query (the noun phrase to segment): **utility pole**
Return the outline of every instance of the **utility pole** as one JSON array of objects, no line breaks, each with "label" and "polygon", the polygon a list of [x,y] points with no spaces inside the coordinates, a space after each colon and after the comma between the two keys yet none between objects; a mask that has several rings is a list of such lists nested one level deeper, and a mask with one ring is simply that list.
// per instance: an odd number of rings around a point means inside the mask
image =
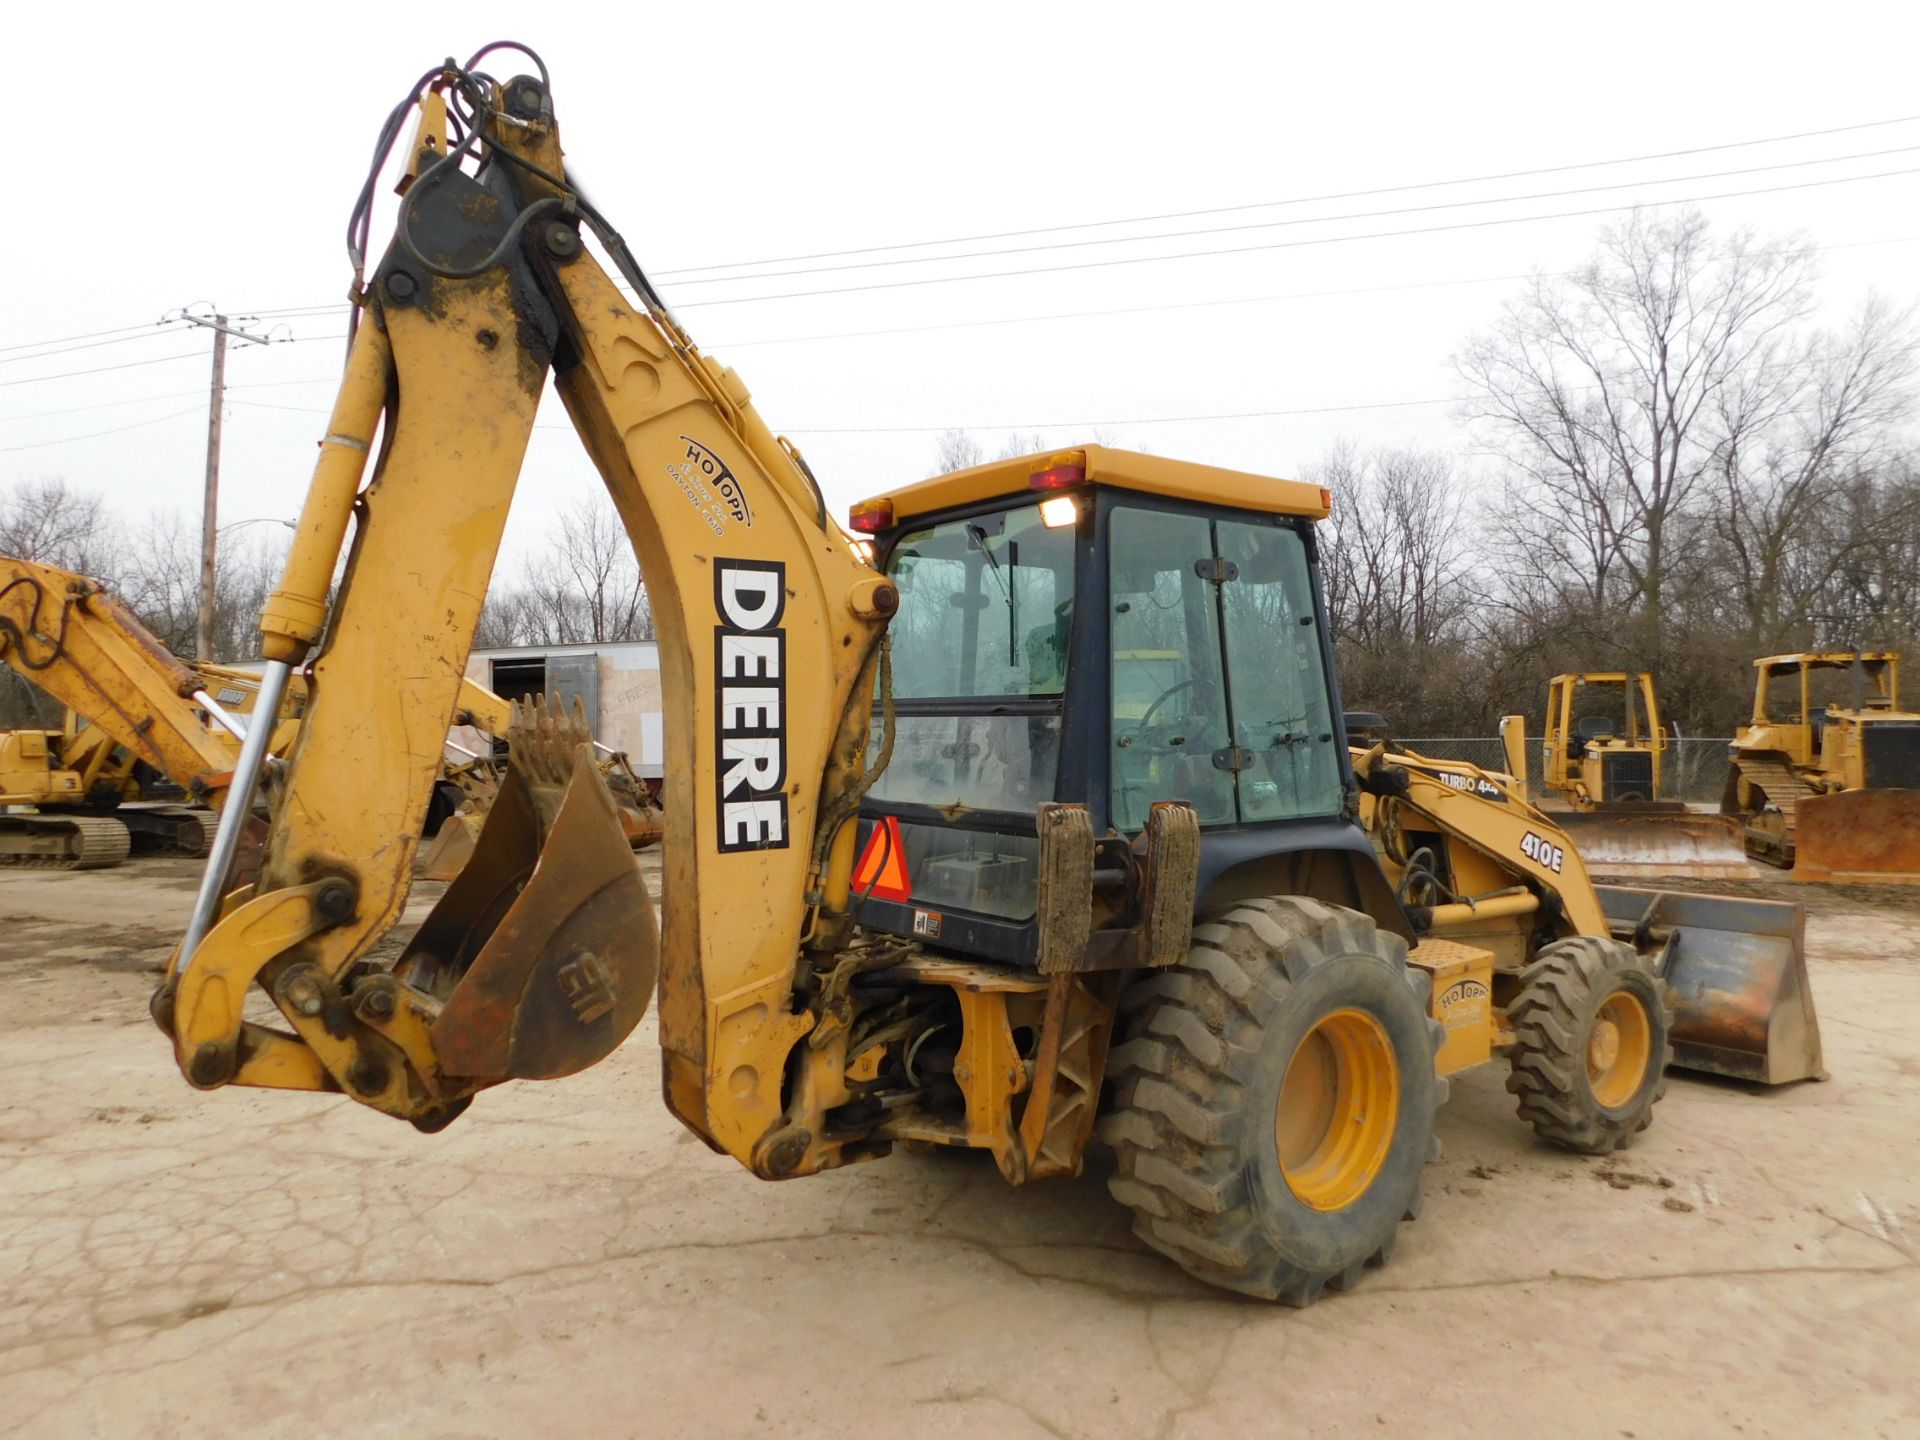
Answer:
[{"label": "utility pole", "polygon": [[195,659],[205,662],[213,660],[212,641],[216,579],[216,551],[219,467],[227,342],[229,336],[259,344],[268,344],[268,338],[235,327],[223,313],[201,316],[182,310],[176,318],[214,331],[202,525],[200,590],[196,628]]}]

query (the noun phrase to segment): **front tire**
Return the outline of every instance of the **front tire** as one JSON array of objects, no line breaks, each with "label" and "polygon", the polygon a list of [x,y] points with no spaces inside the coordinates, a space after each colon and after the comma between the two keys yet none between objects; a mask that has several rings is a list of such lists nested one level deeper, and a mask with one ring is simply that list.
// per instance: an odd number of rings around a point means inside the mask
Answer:
[{"label": "front tire", "polygon": [[1109,1190],[1134,1211],[1136,1235],[1203,1281],[1258,1297],[1308,1305],[1329,1286],[1342,1290],[1391,1256],[1399,1223],[1419,1213],[1421,1172],[1433,1149],[1433,1117],[1447,1090],[1433,1066],[1442,1031],[1428,1015],[1429,977],[1406,964],[1406,945],[1360,913],[1299,898],[1246,901],[1198,924],[1188,961],[1139,983],[1127,996],[1128,1035],[1109,1060],[1116,1102],[1102,1130],[1118,1161]]},{"label": "front tire", "polygon": [[1631,946],[1595,935],[1563,939],[1543,947],[1521,976],[1521,988],[1507,1011],[1517,1039],[1506,1088],[1518,1097],[1520,1115],[1548,1142],[1578,1153],[1605,1154],[1626,1145],[1652,1122],[1652,1107],[1665,1094],[1665,1070],[1672,1061],[1671,1014],[1662,983]]}]

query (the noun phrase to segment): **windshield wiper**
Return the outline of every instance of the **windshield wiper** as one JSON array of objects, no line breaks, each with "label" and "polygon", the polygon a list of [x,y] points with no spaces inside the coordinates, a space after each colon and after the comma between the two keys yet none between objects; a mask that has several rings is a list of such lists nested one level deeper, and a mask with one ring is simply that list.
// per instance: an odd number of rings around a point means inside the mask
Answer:
[{"label": "windshield wiper", "polygon": [[1000,564],[989,548],[989,538],[983,526],[971,522],[965,525],[966,533],[974,543],[990,569],[997,587],[1009,609],[1008,650],[1008,666],[1016,665],[1015,605]]}]

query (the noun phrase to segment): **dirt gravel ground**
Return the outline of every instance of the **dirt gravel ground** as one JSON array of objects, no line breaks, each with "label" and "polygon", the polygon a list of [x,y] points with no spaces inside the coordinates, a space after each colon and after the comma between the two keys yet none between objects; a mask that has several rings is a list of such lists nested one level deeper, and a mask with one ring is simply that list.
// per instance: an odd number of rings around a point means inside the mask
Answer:
[{"label": "dirt gravel ground", "polygon": [[0,1433],[25,1435],[472,1436],[1102,1436],[1914,1436],[1920,1418],[1920,891],[1760,891],[1807,899],[1812,976],[1832,1079],[1773,1092],[1676,1076],[1654,1127],[1619,1158],[1582,1161],[1529,1143],[1493,1066],[1455,1081],[1422,1219],[1404,1229],[1393,1264],[1305,1312],[1212,1293],[1135,1243],[1098,1175],[1011,1191],[982,1156],[905,1156],[791,1184],[762,1184],[691,1139],[663,1111],[651,1019],[611,1061],[571,1081],[492,1092],[437,1138],[328,1097],[188,1089],[146,1016],[146,994],[188,910],[195,874],[188,862],[148,861],[90,875],[0,874]]}]

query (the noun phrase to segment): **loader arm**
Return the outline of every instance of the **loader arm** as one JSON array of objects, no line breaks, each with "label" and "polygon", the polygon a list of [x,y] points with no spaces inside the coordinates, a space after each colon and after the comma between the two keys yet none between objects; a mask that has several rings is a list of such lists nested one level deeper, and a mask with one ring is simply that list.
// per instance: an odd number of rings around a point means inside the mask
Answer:
[{"label": "loader arm", "polygon": [[207,678],[177,658],[98,582],[64,569],[10,557],[0,557],[0,658],[114,742],[197,795],[205,796],[231,768],[238,749],[228,737],[207,727],[189,697],[207,685]]},{"label": "loader arm", "polygon": [[[895,592],[832,522],[800,457],[764,425],[737,376],[697,352],[604,220],[568,182],[544,81],[526,75],[501,84],[452,65],[427,79],[395,241],[373,275],[283,580],[261,617],[268,691],[307,659],[308,713],[290,759],[258,887],[219,899],[220,917],[200,940],[191,928],[155,1008],[191,1081],[337,1090],[428,1129],[444,1124],[487,1084],[568,1073],[606,1054],[638,1021],[657,975],[667,1103],[692,1129],[763,1174],[793,1174],[840,1162],[833,1143],[783,1112],[835,1089],[830,1045],[795,1053],[819,1017],[813,999],[848,944],[854,813],[868,777],[868,729]],[[475,857],[391,971],[365,959],[402,913],[421,820],[544,384],[549,374],[628,531],[649,587],[660,645],[665,745],[664,915],[658,929],[595,767],[565,716],[518,713],[507,797],[490,811]],[[289,1031],[242,1022],[244,993],[256,981],[274,997]],[[630,296],[587,249],[582,222],[617,263]],[[349,563],[331,606],[326,592],[351,519]],[[448,149],[446,96],[469,122]],[[462,163],[482,151],[489,161],[476,179]]]},{"label": "loader arm", "polygon": [[[70,765],[91,777],[105,772],[111,748],[120,747],[215,808],[224,803],[227,779],[240,752],[237,738],[204,718],[202,705],[209,700],[250,724],[261,677],[243,668],[180,660],[98,581],[58,567],[0,556],[0,659],[88,723],[65,749]],[[455,719],[502,737],[508,732],[508,702],[472,681],[462,679]],[[291,748],[299,723],[289,708],[305,697],[303,684],[290,691],[269,744],[269,753],[283,757]]]}]

